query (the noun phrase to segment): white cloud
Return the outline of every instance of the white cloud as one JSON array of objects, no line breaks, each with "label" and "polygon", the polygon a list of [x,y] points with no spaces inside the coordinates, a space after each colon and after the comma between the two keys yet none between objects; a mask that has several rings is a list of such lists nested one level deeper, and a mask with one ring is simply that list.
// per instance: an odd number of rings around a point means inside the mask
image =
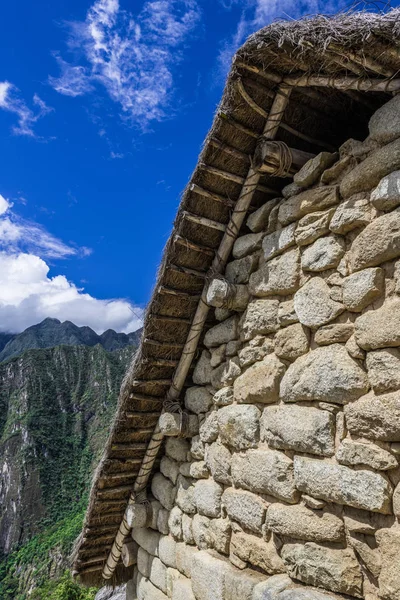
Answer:
[{"label": "white cloud", "polygon": [[60,93],[71,96],[80,96],[93,90],[96,84],[103,85],[110,98],[121,107],[121,116],[130,123],[145,127],[152,121],[159,121],[166,117],[173,89],[173,70],[182,57],[182,48],[189,35],[199,23],[200,11],[196,0],[151,0],[146,2],[136,16],[120,8],[119,0],[96,0],[88,11],[84,22],[69,23],[70,32],[67,44],[75,56],[81,54],[81,60],[77,62],[68,62],[56,55],[62,73],[57,77],[50,77],[50,84]]},{"label": "white cloud", "polygon": [[99,334],[109,328],[125,332],[133,331],[142,326],[142,320],[143,310],[133,306],[125,300],[99,300],[89,295],[62,276],[48,277],[49,267],[44,260],[37,256],[25,253],[9,254],[5,252],[0,252],[0,331],[19,332],[30,326],[39,322],[48,317],[58,318],[62,321],[69,320],[80,326],[87,325],[93,328]]},{"label": "white cloud", "polygon": [[0,82],[0,109],[13,113],[17,116],[18,121],[18,125],[12,128],[13,133],[17,135],[26,135],[32,137],[36,137],[32,126],[41,118],[53,110],[52,108],[48,107],[42,99],[36,93],[33,97],[33,103],[36,110],[32,110],[19,95],[19,91],[14,85],[7,81]]},{"label": "white cloud", "polygon": [[4,214],[5,214],[12,205],[12,204],[7,201],[0,193],[0,216]]},{"label": "white cloud", "polygon": [[236,51],[250,34],[280,18],[283,19],[297,19],[304,16],[323,13],[324,14],[330,14],[344,8],[347,5],[345,0],[219,0],[223,7],[230,9],[235,5],[240,6],[242,10],[240,19],[235,32],[228,41],[226,39],[222,46],[219,57],[219,62],[222,74],[225,76],[229,68],[233,56]]}]

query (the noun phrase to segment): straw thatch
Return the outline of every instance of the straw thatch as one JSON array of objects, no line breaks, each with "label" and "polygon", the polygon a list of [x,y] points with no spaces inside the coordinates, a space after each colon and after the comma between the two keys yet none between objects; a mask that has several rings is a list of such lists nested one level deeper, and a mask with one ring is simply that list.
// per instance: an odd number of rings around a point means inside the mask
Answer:
[{"label": "straw thatch", "polygon": [[[400,9],[382,15],[364,13],[344,14],[332,18],[318,17],[295,22],[278,22],[252,35],[235,56],[221,103],[191,179],[182,197],[173,231],[167,244],[153,295],[147,310],[140,349],[123,382],[117,413],[105,451],[95,476],[82,535],[76,549],[74,569],[85,583],[99,582],[103,566],[122,518],[128,498],[162,407],[163,400],[185,343],[209,267],[239,195],[278,85],[286,75],[313,75],[391,81],[400,69]],[[362,93],[353,89],[339,90],[328,86],[294,88],[276,138],[296,149],[316,153],[324,149],[335,149],[349,137],[366,138],[368,117],[391,96],[383,92]],[[250,211],[277,196],[288,180],[263,176],[253,199]],[[118,568],[115,574],[116,584],[130,576],[130,570]]]}]

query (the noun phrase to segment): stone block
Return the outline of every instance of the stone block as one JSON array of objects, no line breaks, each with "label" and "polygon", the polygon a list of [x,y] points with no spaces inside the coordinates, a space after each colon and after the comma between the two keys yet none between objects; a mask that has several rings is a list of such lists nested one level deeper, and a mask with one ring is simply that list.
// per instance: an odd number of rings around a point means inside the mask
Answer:
[{"label": "stone block", "polygon": [[216,519],[209,519],[209,532],[210,546],[218,552],[222,554],[229,554],[229,548],[231,536],[231,523],[229,519],[225,518],[220,518]]},{"label": "stone block", "polygon": [[398,567],[398,561],[400,545],[400,534],[399,530],[382,529],[376,533],[376,537],[381,556],[382,563],[379,578],[379,592],[381,600],[400,600],[400,570]]},{"label": "stone block", "polygon": [[205,387],[192,387],[187,389],[185,396],[185,405],[188,410],[196,414],[205,413],[209,410],[212,405],[213,400],[211,395]]},{"label": "stone block", "polygon": [[246,224],[249,229],[254,233],[258,233],[266,230],[272,209],[276,206],[279,201],[279,197],[274,199],[270,200],[264,204],[258,209],[252,213],[250,215],[247,219]]},{"label": "stone block", "polygon": [[253,233],[241,236],[237,238],[234,244],[232,252],[234,259],[240,259],[261,249],[262,241],[265,233],[261,231],[262,232],[257,233]]},{"label": "stone block", "polygon": [[390,514],[391,508],[392,487],[388,480],[381,474],[363,470],[353,470],[345,466],[338,465],[315,459],[296,456],[294,460],[295,479],[296,487],[301,491],[314,497],[323,499],[327,501],[384,514]]},{"label": "stone block", "polygon": [[299,220],[295,233],[295,240],[298,245],[301,246],[309,245],[322,236],[329,233],[329,224],[334,213],[335,208],[327,210],[309,214]]},{"label": "stone block", "polygon": [[239,351],[239,363],[242,368],[249,366],[254,363],[262,360],[267,354],[271,354],[274,350],[274,343],[272,339],[261,336],[256,336],[245,346]]},{"label": "stone block", "polygon": [[306,453],[327,456],[333,456],[335,449],[335,418],[331,413],[312,407],[279,405],[267,407],[264,409],[261,421],[261,440],[268,442],[269,447],[285,450],[293,450]]},{"label": "stone block", "polygon": [[267,542],[263,539],[254,535],[249,534],[242,532],[233,532],[231,540],[231,553],[239,558],[246,563],[261,569],[268,574],[275,574],[285,572],[285,567],[272,540]]},{"label": "stone block", "polygon": [[[171,437],[180,435],[181,431],[181,420],[180,415],[176,413],[164,412],[159,416],[159,427],[164,436]],[[192,437],[198,434],[199,430],[199,420],[197,415],[192,414],[188,414],[187,417],[185,432],[184,433],[186,437]]]},{"label": "stone block", "polygon": [[228,406],[228,405],[232,404],[234,399],[233,394],[233,387],[229,386],[222,388],[215,393],[213,397],[214,404],[218,407]]},{"label": "stone block", "polygon": [[278,322],[280,326],[285,327],[293,323],[298,322],[298,317],[296,313],[293,300],[286,301],[280,302],[278,310]]},{"label": "stone block", "polygon": [[250,276],[249,283],[249,290],[251,294],[257,297],[264,297],[274,295],[284,296],[293,293],[298,289],[300,281],[300,254],[298,248],[289,250],[282,255],[276,257],[262,265],[260,269],[256,271]]},{"label": "stone block", "polygon": [[212,371],[211,378],[211,384],[214,389],[222,389],[223,387],[232,385],[233,381],[241,374],[241,370],[238,357],[231,357],[221,365]]},{"label": "stone block", "polygon": [[400,139],[396,139],[395,141],[390,143],[385,146],[374,151],[363,161],[348,173],[341,182],[340,187],[341,196],[346,199],[355,194],[361,192],[368,191],[376,187],[382,178],[392,172],[400,168]]},{"label": "stone block", "polygon": [[193,544],[195,543],[193,534],[192,519],[189,515],[183,513],[182,518],[182,533],[183,541],[188,544]]},{"label": "stone block", "polygon": [[396,171],[391,173],[382,179],[381,180],[378,185],[373,191],[371,195],[371,202],[376,209],[385,211],[392,210],[400,205],[400,171]]},{"label": "stone block", "polygon": [[296,244],[294,235],[297,224],[293,223],[289,225],[265,236],[262,243],[263,255],[264,260],[268,261],[278,255],[283,253],[287,249]]},{"label": "stone block", "polygon": [[232,464],[231,468],[233,481],[236,487],[240,487],[256,493],[269,494],[281,500],[291,503],[295,503],[298,498],[298,494],[295,488],[293,470],[293,461],[281,452],[273,450],[259,449],[252,449],[243,454],[234,454],[232,458]]},{"label": "stone block", "polygon": [[372,351],[367,353],[366,364],[368,375],[372,388],[377,394],[387,392],[394,391],[400,389],[400,350],[393,348],[388,348]]},{"label": "stone block", "polygon": [[294,363],[290,365],[281,382],[280,395],[284,402],[313,401],[320,401],[341,404],[345,404],[360,397],[368,391],[369,385],[367,376],[361,368],[349,355],[343,346],[339,344],[332,345],[318,348],[299,358]]},{"label": "stone block", "polygon": [[384,272],[380,267],[375,268],[368,268],[357,272],[345,278],[343,282],[343,291],[342,300],[344,305],[349,311],[360,312],[372,302],[381,296],[384,292],[384,287],[385,283]]},{"label": "stone block", "polygon": [[398,467],[398,462],[392,454],[386,450],[370,442],[364,441],[357,441],[348,439],[344,439],[341,443],[336,453],[337,462],[349,466],[363,465],[368,466],[375,470],[382,471],[393,469]]},{"label": "stone block", "polygon": [[195,479],[205,479],[209,477],[209,472],[206,464],[205,461],[196,461],[192,463],[190,463],[189,472],[189,476]]},{"label": "stone block", "polygon": [[346,425],[351,434],[376,440],[392,442],[400,442],[400,392],[393,392],[388,394],[376,396],[371,393],[366,395],[345,407]]},{"label": "stone block", "polygon": [[169,567],[176,568],[176,550],[177,544],[175,540],[170,536],[161,536],[159,541],[158,554],[160,559],[165,565]]},{"label": "stone block", "polygon": [[329,235],[331,236],[320,237],[303,251],[301,258],[301,266],[306,271],[319,272],[334,268],[338,265],[345,252],[345,247],[344,240],[338,236]]},{"label": "stone block", "polygon": [[151,563],[149,580],[153,583],[153,585],[163,592],[165,595],[167,592],[167,569],[165,565],[161,562],[159,558],[154,557]]},{"label": "stone block", "polygon": [[370,138],[382,144],[387,143],[400,137],[400,97],[395,96],[379,108],[370,118],[369,125]]},{"label": "stone block", "polygon": [[261,414],[260,410],[256,407],[251,405],[233,405],[222,408],[217,412],[218,416],[219,433],[222,443],[236,450],[245,450],[255,446],[259,439],[259,422]]},{"label": "stone block", "polygon": [[290,576],[309,585],[320,587],[335,592],[342,593],[361,598],[363,580],[360,566],[352,550],[348,548],[344,549],[323,547],[313,542],[307,542],[303,544],[285,544],[281,554]]},{"label": "stone block", "polygon": [[194,488],[193,481],[185,477],[180,474],[177,479],[176,494],[176,503],[182,511],[188,514],[194,514],[196,511],[196,507],[194,497]]},{"label": "stone block", "polygon": [[400,346],[400,299],[394,298],[387,301],[382,307],[372,311],[368,311],[357,318],[355,322],[355,338],[358,345],[365,350],[375,350],[380,348]]},{"label": "stone block", "polygon": [[229,342],[238,338],[239,333],[238,326],[238,316],[233,316],[229,318],[208,330],[204,338],[204,345],[211,348],[216,347]]},{"label": "stone block", "polygon": [[201,354],[200,358],[197,362],[192,376],[193,382],[198,385],[208,385],[211,381],[211,374],[212,370],[211,363],[211,355],[207,350],[203,350]]},{"label": "stone block", "polygon": [[245,341],[251,340],[253,338],[257,335],[263,335],[277,331],[279,327],[278,322],[278,309],[279,303],[277,300],[265,299],[257,299],[250,302],[245,312],[241,321],[241,338]]},{"label": "stone block", "polygon": [[300,356],[308,352],[309,348],[309,331],[304,326],[299,323],[296,323],[278,331],[275,336],[275,353],[279,358],[290,361],[294,361]]},{"label": "stone block", "polygon": [[242,403],[272,403],[277,401],[279,394],[279,387],[281,380],[286,368],[283,362],[274,354],[269,354],[261,361],[251,366],[239,377],[234,381],[234,397],[237,402]]},{"label": "stone block", "polygon": [[171,600],[196,600],[191,585],[191,581],[187,578],[180,576],[173,581],[172,591],[170,596]]},{"label": "stone block", "polygon": [[375,212],[370,204],[369,199],[365,194],[356,194],[356,195],[341,203],[337,208],[330,223],[330,230],[335,233],[343,235],[356,228],[366,226],[372,219]]},{"label": "stone block", "polygon": [[177,506],[173,506],[175,507],[170,511],[168,525],[170,533],[174,538],[176,540],[182,540],[182,518],[183,514],[181,509]]},{"label": "stone block", "polygon": [[357,344],[354,333],[346,343],[345,347],[347,351],[351,357],[360,360],[364,360],[366,355],[366,352]]},{"label": "stone block", "polygon": [[138,600],[167,600],[167,596],[165,594],[152,584],[150,580],[144,577],[139,574],[138,578],[137,591],[137,596]]},{"label": "stone block", "polygon": [[226,591],[225,600],[253,600],[253,593],[255,586],[265,580],[265,575],[262,574],[250,569],[239,570],[232,567],[226,574],[225,585],[226,583]]},{"label": "stone block", "polygon": [[344,526],[342,520],[336,516],[327,512],[315,511],[309,509],[301,505],[289,506],[277,503],[269,505],[267,513],[266,525],[269,530],[279,535],[292,538],[312,541],[317,542],[340,542],[344,540],[345,535]]},{"label": "stone block", "polygon": [[216,277],[208,285],[206,296],[206,301],[209,306],[220,308],[225,308],[228,302],[229,306],[229,309],[233,311],[243,311],[249,300],[249,294],[246,285],[238,284],[232,284],[226,280]]},{"label": "stone block", "polygon": [[[367,267],[377,266],[389,260],[396,258],[400,255],[400,212],[396,210],[381,216],[372,221],[356,238],[353,243],[349,252],[349,263],[351,272],[358,271]],[[399,157],[400,155],[400,140],[398,140],[399,146]]]},{"label": "stone block", "polygon": [[161,473],[171,481],[173,485],[175,485],[179,474],[179,464],[175,461],[167,456],[163,456],[160,465],[160,469]]},{"label": "stone block", "polygon": [[225,600],[225,592],[226,588],[225,583],[226,572],[231,568],[228,562],[215,557],[205,551],[201,551],[194,554],[192,565],[192,587],[196,600]]},{"label": "stone block", "polygon": [[153,556],[158,556],[158,548],[160,537],[161,537],[159,533],[147,528],[138,528],[132,530],[132,536],[133,540],[149,554]]},{"label": "stone block", "polygon": [[257,269],[258,265],[259,258],[258,254],[252,254],[248,256],[229,262],[226,267],[225,274],[226,279],[231,283],[236,284],[243,284],[247,283],[252,272],[253,272]]},{"label": "stone block", "polygon": [[[280,574],[269,577],[264,581],[260,583],[255,586],[252,600],[281,600],[281,593],[285,590],[290,586],[292,586],[292,580],[285,574]],[[310,600],[315,600],[313,599],[315,598],[310,598]],[[304,600],[308,600],[305,597]],[[319,599],[315,599],[316,600],[321,600]]]},{"label": "stone block", "polygon": [[187,462],[189,455],[190,450],[190,446],[189,442],[185,439],[181,438],[172,438],[167,438],[165,446],[165,451],[166,455],[175,460],[179,462]]},{"label": "stone block", "polygon": [[339,203],[338,186],[325,186],[323,187],[315,188],[304,191],[288,199],[280,204],[278,216],[279,221],[282,225],[286,225],[299,219],[307,214],[323,210],[331,207]]},{"label": "stone block", "polygon": [[293,196],[300,194],[303,190],[303,189],[305,189],[293,182],[291,182],[291,183],[285,186],[282,190],[282,196],[286,199],[290,198]]},{"label": "stone block", "polygon": [[322,152],[317,155],[305,163],[301,169],[294,175],[293,179],[294,183],[304,188],[308,187],[317,182],[324,171],[328,168],[339,158],[337,153]]},{"label": "stone block", "polygon": [[200,440],[204,443],[211,443],[215,441],[218,436],[218,420],[217,411],[214,410],[208,413],[205,418],[201,425],[199,430]]},{"label": "stone block", "polygon": [[200,438],[200,436],[195,436],[191,441],[190,451],[191,457],[195,459],[196,460],[203,460],[205,455],[205,447],[204,443]]},{"label": "stone block", "polygon": [[315,329],[330,322],[344,311],[344,306],[340,303],[333,301],[330,297],[330,289],[326,282],[320,277],[313,277],[301,287],[294,297],[294,306],[298,319],[302,324]]},{"label": "stone block", "polygon": [[230,519],[238,523],[248,530],[261,534],[262,529],[265,519],[266,511],[268,507],[268,503],[259,496],[247,491],[231,488],[227,488],[224,492],[222,498],[222,503],[225,508]]},{"label": "stone block", "polygon": [[221,513],[221,499],[223,491],[223,487],[219,484],[211,479],[207,480],[201,480],[197,481],[194,487],[194,500],[199,514],[213,518],[219,517]]},{"label": "stone block", "polygon": [[145,577],[149,578],[150,574],[151,564],[154,557],[144,550],[143,548],[139,547],[137,557],[137,566],[139,573]]},{"label": "stone block", "polygon": [[353,335],[354,329],[353,323],[335,323],[333,324],[329,324],[322,327],[316,331],[314,339],[315,343],[321,346],[326,345],[337,343],[342,343],[347,342],[349,338]]},{"label": "stone block", "polygon": [[194,542],[199,550],[206,550],[212,548],[210,529],[210,524],[211,520],[207,517],[202,515],[197,514],[193,517],[192,524],[192,530]]},{"label": "stone block", "polygon": [[208,468],[209,469],[214,480],[227,485],[231,485],[231,452],[218,439],[216,442],[208,446],[206,452],[205,461]]},{"label": "stone block", "polygon": [[184,543],[178,543],[176,547],[176,559],[177,569],[188,578],[191,578],[192,574],[192,570],[193,558],[198,552],[197,548],[188,545]]}]

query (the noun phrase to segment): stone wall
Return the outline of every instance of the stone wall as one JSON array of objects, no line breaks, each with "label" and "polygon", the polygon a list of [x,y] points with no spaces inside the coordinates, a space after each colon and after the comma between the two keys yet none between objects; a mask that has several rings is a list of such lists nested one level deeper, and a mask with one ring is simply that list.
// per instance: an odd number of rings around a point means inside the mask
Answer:
[{"label": "stone wall", "polygon": [[225,276],[231,284],[229,305],[243,310],[215,309],[219,324],[206,333],[203,350],[185,398],[186,408],[199,418],[199,432],[192,440],[168,437],[160,468],[152,480],[152,516],[147,515],[148,528],[134,528],[132,537],[138,545],[136,585],[138,600],[322,600],[345,598],[400,600],[400,467],[400,258],[400,142],[400,95],[381,108],[370,120],[370,135],[365,142],[348,140],[335,155],[323,152],[303,167],[280,198],[261,207],[247,219],[249,232],[237,240]]}]

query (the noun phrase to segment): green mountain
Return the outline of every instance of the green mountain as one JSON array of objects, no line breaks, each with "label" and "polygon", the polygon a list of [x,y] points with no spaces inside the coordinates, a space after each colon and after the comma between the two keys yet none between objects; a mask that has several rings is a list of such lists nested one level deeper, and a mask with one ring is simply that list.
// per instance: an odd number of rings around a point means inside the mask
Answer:
[{"label": "green mountain", "polygon": [[[26,350],[20,355],[0,363],[0,600],[19,600],[52,598],[50,591],[68,565],[68,558],[73,542],[81,528],[92,474],[106,441],[114,413],[121,381],[136,347],[114,332],[103,334],[103,344],[94,345],[94,332],[88,328],[78,328],[72,324],[47,320],[8,341],[1,354],[10,356],[25,344],[51,344],[51,332],[62,333],[67,344],[56,347]],[[111,348],[120,345],[126,346],[109,353],[104,346]],[[61,587],[74,583],[62,581]],[[70,595],[75,599],[87,596]]]},{"label": "green mountain", "polygon": [[118,333],[110,329],[99,335],[89,327],[79,327],[69,321],[61,322],[58,319],[48,318],[38,324],[30,327],[21,333],[14,335],[7,333],[0,333],[0,362],[12,357],[20,355],[24,350],[38,348],[47,348],[62,345],[74,346],[77,345],[84,345],[92,347],[99,344],[105,349],[109,351],[113,351],[124,348],[129,345],[133,345],[137,346],[140,338],[140,331],[127,334],[122,333]]}]

